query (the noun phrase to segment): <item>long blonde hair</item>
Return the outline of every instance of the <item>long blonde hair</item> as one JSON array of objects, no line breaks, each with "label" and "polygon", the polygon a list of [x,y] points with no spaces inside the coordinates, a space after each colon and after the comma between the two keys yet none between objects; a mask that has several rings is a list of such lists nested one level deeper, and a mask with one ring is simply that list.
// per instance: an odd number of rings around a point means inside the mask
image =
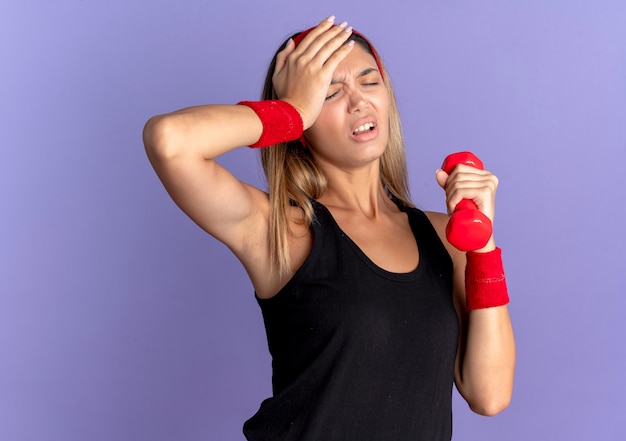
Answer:
[{"label": "long blonde hair", "polygon": [[[309,149],[303,147],[300,140],[279,144],[260,150],[261,163],[267,182],[270,206],[269,233],[269,243],[271,259],[280,276],[286,277],[291,273],[288,237],[294,233],[290,226],[290,215],[291,207],[296,206],[302,210],[302,222],[308,226],[313,221],[314,213],[312,201],[321,197],[327,188],[327,179],[323,171],[316,162]],[[388,73],[381,60],[383,79],[389,99],[389,137],[387,146],[380,160],[380,169],[381,183],[391,198],[404,206],[413,207],[410,197],[404,143],[398,109]],[[276,54],[268,68],[261,99],[277,99],[272,80],[276,62]],[[352,35],[350,39],[373,55],[369,43],[358,35]],[[278,49],[277,53],[284,49],[288,40]]]}]

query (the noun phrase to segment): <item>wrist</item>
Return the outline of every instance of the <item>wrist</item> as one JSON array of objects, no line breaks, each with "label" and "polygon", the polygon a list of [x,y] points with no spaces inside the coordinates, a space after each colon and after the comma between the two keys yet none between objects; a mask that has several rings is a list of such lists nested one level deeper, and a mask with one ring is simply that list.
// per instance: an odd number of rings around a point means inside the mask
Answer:
[{"label": "wrist", "polygon": [[303,131],[309,128],[312,124],[306,114],[294,101],[289,98],[285,98],[280,100],[283,101],[293,107],[298,113],[299,114],[302,121]]},{"label": "wrist", "polygon": [[289,102],[282,100],[266,100],[262,101],[242,101],[237,104],[244,105],[251,108],[258,116],[263,126],[263,131],[258,141],[250,145],[251,148],[266,147],[295,140],[301,137],[303,132],[303,122],[301,113]]},{"label": "wrist", "polygon": [[484,247],[477,250],[472,251],[472,252],[479,253],[487,253],[495,251],[497,248],[493,235],[492,235],[487,243]]},{"label": "wrist", "polygon": [[468,252],[465,273],[466,305],[468,310],[472,310],[490,308],[505,305],[509,303],[508,289],[506,283],[506,278],[503,267],[500,248],[496,248],[488,252]]}]

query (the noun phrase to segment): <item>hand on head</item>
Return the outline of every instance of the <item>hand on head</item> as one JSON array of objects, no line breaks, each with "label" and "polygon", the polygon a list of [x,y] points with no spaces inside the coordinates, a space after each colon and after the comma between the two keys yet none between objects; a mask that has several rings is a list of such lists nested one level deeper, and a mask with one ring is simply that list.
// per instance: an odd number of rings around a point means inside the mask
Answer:
[{"label": "hand on head", "polygon": [[333,73],[341,61],[349,54],[353,47],[353,43],[343,44],[351,37],[352,29],[344,22],[334,27],[334,17],[329,17],[308,33],[297,46],[291,39],[284,49],[277,54],[275,69],[272,80],[278,98],[288,102],[298,110],[302,117],[305,130],[313,125],[322,109]]}]

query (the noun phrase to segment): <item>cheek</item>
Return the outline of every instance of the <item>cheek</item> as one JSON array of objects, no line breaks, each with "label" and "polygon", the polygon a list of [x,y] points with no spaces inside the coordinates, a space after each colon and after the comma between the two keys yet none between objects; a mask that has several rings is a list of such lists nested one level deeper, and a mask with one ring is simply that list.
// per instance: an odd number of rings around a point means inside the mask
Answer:
[{"label": "cheek", "polygon": [[342,112],[343,108],[338,101],[334,102],[325,104],[316,122],[318,122],[324,127],[328,130],[334,130],[342,116]]},{"label": "cheek", "polygon": [[313,125],[307,131],[307,136],[311,141],[322,140],[336,137],[341,131],[340,119],[338,114],[333,110],[331,106],[326,106],[322,111]]},{"label": "cheek", "polygon": [[389,131],[390,116],[389,113],[388,101],[386,99],[381,101],[379,108],[379,114],[386,123],[384,126],[387,131]]}]

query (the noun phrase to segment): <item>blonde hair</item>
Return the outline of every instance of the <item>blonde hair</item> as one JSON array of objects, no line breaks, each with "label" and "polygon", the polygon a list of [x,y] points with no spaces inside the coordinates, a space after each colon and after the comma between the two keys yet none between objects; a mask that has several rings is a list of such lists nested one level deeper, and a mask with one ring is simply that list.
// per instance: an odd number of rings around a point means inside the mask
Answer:
[{"label": "blonde hair", "polygon": [[[289,253],[289,235],[293,235],[289,219],[291,207],[296,206],[302,210],[302,223],[308,226],[313,220],[314,214],[312,200],[320,198],[327,188],[327,179],[323,171],[318,165],[308,148],[304,148],[300,140],[279,144],[260,150],[261,163],[267,182],[270,206],[269,237],[270,256],[273,264],[281,277],[287,277],[291,272]],[[381,59],[382,75],[389,99],[389,137],[387,146],[380,160],[380,169],[381,183],[391,198],[401,205],[408,207],[414,206],[410,199],[404,143],[399,114],[389,75]],[[262,94],[262,99],[277,99],[272,80],[276,62],[276,54],[269,66]],[[372,50],[366,40],[354,34],[351,39],[373,55]],[[286,46],[287,40],[277,52],[281,51]]]}]

